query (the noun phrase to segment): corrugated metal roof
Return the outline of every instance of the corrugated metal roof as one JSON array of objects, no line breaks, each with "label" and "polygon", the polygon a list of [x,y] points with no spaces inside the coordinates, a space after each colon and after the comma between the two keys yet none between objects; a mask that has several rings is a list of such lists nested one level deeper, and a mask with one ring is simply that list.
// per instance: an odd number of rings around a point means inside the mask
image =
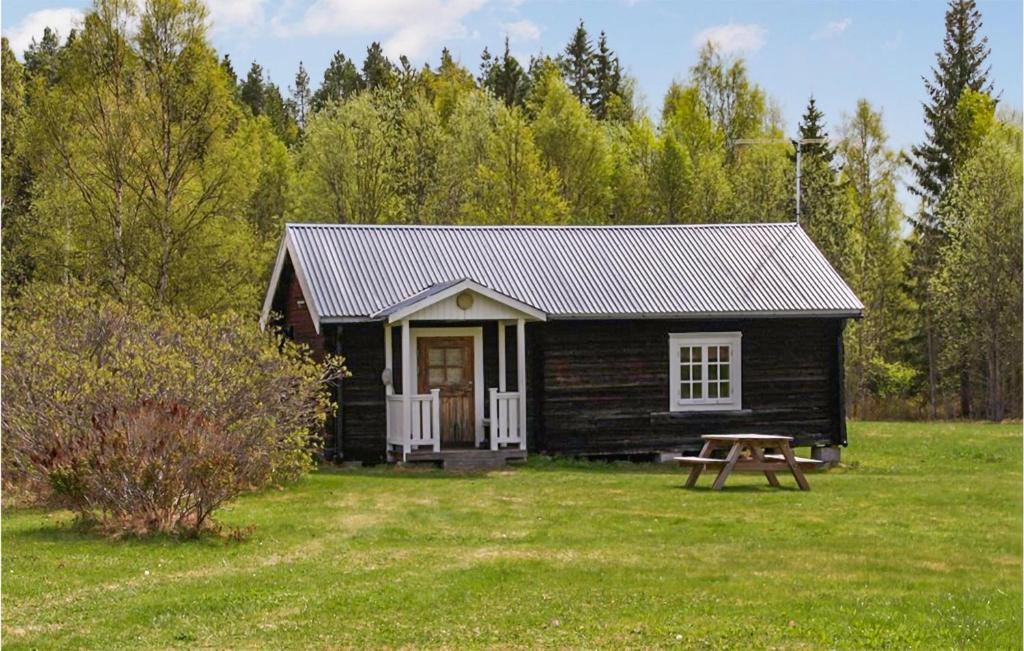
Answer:
[{"label": "corrugated metal roof", "polygon": [[286,245],[289,240],[297,268],[308,284],[315,310],[321,321],[368,317],[433,287],[467,278],[546,312],[550,318],[783,315],[798,314],[857,316],[862,312],[862,304],[798,225],[776,223],[741,225],[607,226],[430,226],[287,224]]}]

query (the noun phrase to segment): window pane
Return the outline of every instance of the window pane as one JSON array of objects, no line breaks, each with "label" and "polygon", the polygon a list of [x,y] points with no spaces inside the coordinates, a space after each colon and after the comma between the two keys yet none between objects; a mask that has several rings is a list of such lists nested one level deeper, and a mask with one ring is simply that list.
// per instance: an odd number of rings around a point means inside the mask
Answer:
[{"label": "window pane", "polygon": [[690,360],[690,347],[682,347],[680,350],[680,361],[683,363],[688,363]]},{"label": "window pane", "polygon": [[692,367],[693,369],[693,380],[698,381],[702,379],[702,367],[696,365]]},{"label": "window pane", "polygon": [[432,367],[428,369],[428,384],[432,386],[438,386],[444,382],[444,367]]},{"label": "window pane", "polygon": [[708,349],[708,362],[716,362],[718,358],[718,346],[710,346]]},{"label": "window pane", "polygon": [[730,346],[721,346],[719,354],[720,360],[724,362],[728,362],[730,358]]},{"label": "window pane", "polygon": [[725,398],[731,397],[730,388],[729,382],[722,382],[720,386],[721,396]]},{"label": "window pane", "polygon": [[702,358],[702,347],[692,347],[692,360],[695,362],[700,362]]},{"label": "window pane", "polygon": [[717,380],[718,374],[718,366],[714,364],[709,363],[708,370],[708,379],[714,381],[712,380]]},{"label": "window pane", "polygon": [[446,369],[448,383],[458,383],[462,381],[462,366],[451,366]]},{"label": "window pane", "polygon": [[699,384],[693,384],[693,399],[702,399],[702,386]]},{"label": "window pane", "polygon": [[690,385],[687,381],[680,384],[680,399],[690,399],[691,395],[690,390]]},{"label": "window pane", "polygon": [[430,348],[428,351],[428,364],[431,366],[440,366],[444,364],[444,349],[436,348]]},{"label": "window pane", "polygon": [[722,380],[729,380],[729,365],[725,364],[720,366],[720,371],[719,373]]},{"label": "window pane", "polygon": [[708,398],[718,398],[718,384],[713,382],[708,384]]},{"label": "window pane", "polygon": [[450,348],[446,350],[446,364],[449,366],[461,366],[463,362],[463,350],[460,348]]},{"label": "window pane", "polygon": [[680,368],[680,379],[687,382],[690,378],[690,368],[689,364],[683,364]]}]

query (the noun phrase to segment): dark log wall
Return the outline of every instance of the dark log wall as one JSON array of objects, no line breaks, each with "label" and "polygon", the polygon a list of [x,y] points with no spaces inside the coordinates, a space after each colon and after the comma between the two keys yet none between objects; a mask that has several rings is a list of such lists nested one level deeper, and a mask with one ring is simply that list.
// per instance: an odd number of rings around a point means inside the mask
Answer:
[{"label": "dark log wall", "polygon": [[[527,324],[527,377],[529,450],[557,454],[642,454],[661,450],[698,448],[700,434],[715,432],[760,432],[793,435],[799,445],[845,443],[845,427],[841,412],[841,320],[770,320],[704,322],[682,321],[557,321]],[[743,404],[740,412],[669,413],[668,382],[669,332],[742,331]],[[337,351],[345,355],[352,377],[344,382],[340,447],[344,459],[377,464],[385,459],[386,437],[385,392],[380,376],[385,364],[383,323],[337,325]],[[485,390],[497,386],[497,326],[492,322],[458,324],[483,326]],[[506,334],[507,387],[516,389],[515,327],[509,327]],[[401,330],[395,327],[392,342],[396,392],[401,392]],[[446,324],[423,322],[413,327],[438,327]]]},{"label": "dark log wall", "polygon": [[[704,433],[749,432],[777,433],[795,436],[797,444],[835,444],[846,440],[838,385],[841,320],[812,320],[768,319],[764,320],[706,322],[645,320],[641,321],[553,321],[537,326],[541,329],[539,381],[543,384],[540,413],[541,427],[533,430],[533,447],[541,451],[565,454],[632,454],[660,450],[699,447],[699,436]],[[701,412],[669,413],[669,334],[701,331],[742,331],[742,411],[725,413]]]},{"label": "dark log wall", "polygon": [[[341,456],[343,460],[362,461],[366,463],[379,463],[385,460],[386,444],[385,388],[381,380],[381,373],[385,366],[384,343],[384,329],[380,322],[345,324],[339,327],[338,350],[346,359],[346,365],[352,376],[345,380],[342,387],[343,397],[341,408]],[[396,370],[395,377],[399,378],[401,374]]]}]

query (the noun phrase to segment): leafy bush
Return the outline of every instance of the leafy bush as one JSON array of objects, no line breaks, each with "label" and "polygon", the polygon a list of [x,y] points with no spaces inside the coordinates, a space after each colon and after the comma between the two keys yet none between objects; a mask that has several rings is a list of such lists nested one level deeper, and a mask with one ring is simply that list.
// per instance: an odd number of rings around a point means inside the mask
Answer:
[{"label": "leafy bush", "polygon": [[254,321],[233,314],[201,319],[182,312],[161,311],[85,297],[81,291],[38,287],[25,293],[4,321],[2,420],[4,482],[29,492],[36,500],[72,509],[84,520],[98,521],[107,531],[195,533],[210,525],[210,513],[241,492],[296,479],[309,468],[320,443],[318,435],[332,407],[325,386],[346,376],[341,358],[331,357],[318,365],[305,350],[275,333],[260,332]]},{"label": "leafy bush", "polygon": [[882,398],[907,398],[915,394],[916,385],[919,373],[913,368],[899,362],[889,362],[878,356],[874,356],[871,360],[868,370],[868,386],[873,394]]}]

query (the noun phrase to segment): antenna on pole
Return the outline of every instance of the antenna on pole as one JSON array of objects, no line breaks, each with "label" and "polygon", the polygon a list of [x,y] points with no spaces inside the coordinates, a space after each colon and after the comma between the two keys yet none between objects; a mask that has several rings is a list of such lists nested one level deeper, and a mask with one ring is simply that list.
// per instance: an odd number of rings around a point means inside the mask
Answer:
[{"label": "antenna on pole", "polygon": [[796,149],[796,197],[796,224],[801,224],[801,182],[802,168],[801,163],[802,149],[802,145],[807,144],[823,144],[828,142],[828,138],[799,138],[795,139],[777,138],[775,139],[739,139],[732,141],[736,145],[771,144],[780,144],[791,143],[795,145]]}]

